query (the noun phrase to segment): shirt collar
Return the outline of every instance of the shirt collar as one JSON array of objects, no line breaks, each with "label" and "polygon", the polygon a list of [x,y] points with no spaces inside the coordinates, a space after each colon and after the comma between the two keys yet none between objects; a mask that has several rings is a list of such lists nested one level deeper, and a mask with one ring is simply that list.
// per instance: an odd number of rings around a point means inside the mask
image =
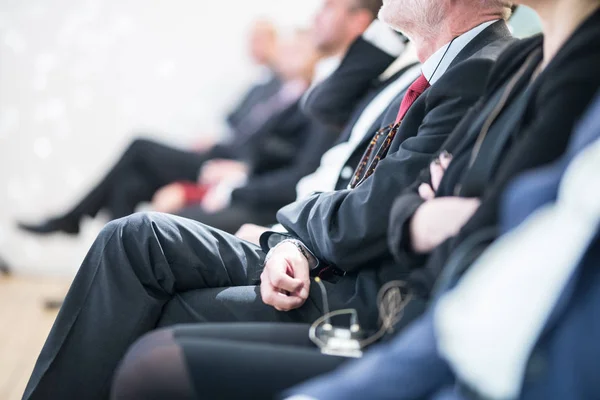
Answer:
[{"label": "shirt collar", "polygon": [[494,20],[485,22],[471,29],[440,48],[423,63],[422,68],[422,73],[431,85],[441,78],[459,53],[478,35],[489,26],[498,21],[499,20]]}]

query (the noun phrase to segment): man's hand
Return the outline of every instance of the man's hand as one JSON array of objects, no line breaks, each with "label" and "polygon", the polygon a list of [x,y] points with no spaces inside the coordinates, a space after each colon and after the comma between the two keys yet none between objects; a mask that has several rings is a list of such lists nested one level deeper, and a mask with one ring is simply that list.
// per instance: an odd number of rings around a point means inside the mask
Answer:
[{"label": "man's hand", "polygon": [[211,188],[206,194],[201,204],[202,209],[206,212],[210,214],[216,213],[223,210],[229,206],[231,198],[231,190],[222,185],[218,185],[218,186]]},{"label": "man's hand", "polygon": [[428,201],[422,204],[414,214],[410,223],[411,242],[414,251],[418,253],[428,253],[449,238],[456,235],[465,224],[474,214],[480,205],[480,199],[453,197],[440,197]]},{"label": "man's hand", "polygon": [[290,311],[298,308],[302,306],[308,298],[310,286],[309,264],[305,257],[299,251],[293,243],[283,243],[274,249],[265,266],[261,276],[261,283],[260,287],[262,300],[266,304],[271,306],[280,311]]},{"label": "man's hand", "polygon": [[178,183],[173,183],[158,190],[153,197],[152,202],[151,202],[153,210],[160,212],[169,213],[175,212],[185,206],[185,191],[182,185]]},{"label": "man's hand", "polygon": [[200,171],[199,178],[199,183],[205,184],[214,185],[224,182],[236,182],[245,179],[248,173],[248,167],[245,163],[233,160],[220,159],[216,159],[211,161],[206,162]]},{"label": "man's hand", "polygon": [[200,135],[202,136],[194,142],[192,146],[192,149],[197,152],[202,153],[206,152],[212,149],[217,143],[216,136],[214,135],[208,135],[204,135]]},{"label": "man's hand", "polygon": [[236,232],[235,236],[241,239],[252,243],[257,245],[261,245],[259,243],[261,235],[269,230],[269,228],[264,227],[252,224],[245,224]]},{"label": "man's hand", "polygon": [[430,165],[431,185],[424,183],[419,186],[419,194],[423,200],[430,200],[435,198],[436,194],[445,172],[449,165],[452,160],[452,155],[444,150],[437,159],[433,161]]}]

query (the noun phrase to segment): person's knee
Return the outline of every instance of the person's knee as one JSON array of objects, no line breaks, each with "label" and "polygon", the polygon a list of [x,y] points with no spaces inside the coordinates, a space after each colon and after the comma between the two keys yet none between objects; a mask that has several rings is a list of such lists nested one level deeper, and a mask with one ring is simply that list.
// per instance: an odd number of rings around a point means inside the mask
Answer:
[{"label": "person's knee", "polygon": [[154,231],[158,227],[165,225],[167,217],[165,214],[154,212],[139,212],[128,216],[111,221],[105,226],[100,235],[112,235],[116,230],[123,239],[136,237],[141,239],[144,235]]},{"label": "person's knee", "polygon": [[177,398],[190,398],[193,391],[188,380],[181,349],[174,338],[174,331],[170,329],[164,329],[147,334],[136,342],[127,353],[116,371],[112,386],[112,399],[142,399]]},{"label": "person's knee", "polygon": [[131,141],[124,153],[124,159],[131,161],[137,160],[138,156],[143,156],[143,154],[146,154],[151,151],[152,148],[156,147],[156,142],[142,137],[139,137]]},{"label": "person's knee", "polygon": [[139,399],[146,398],[152,382],[160,379],[164,372],[160,370],[164,364],[160,361],[166,349],[175,346],[172,335],[169,330],[163,330],[148,334],[136,342],[130,349],[125,356],[117,369],[113,379],[111,399]]},{"label": "person's knee", "polygon": [[130,150],[136,150],[143,149],[147,148],[151,146],[155,143],[151,140],[141,137],[140,137],[133,139],[128,148]]}]

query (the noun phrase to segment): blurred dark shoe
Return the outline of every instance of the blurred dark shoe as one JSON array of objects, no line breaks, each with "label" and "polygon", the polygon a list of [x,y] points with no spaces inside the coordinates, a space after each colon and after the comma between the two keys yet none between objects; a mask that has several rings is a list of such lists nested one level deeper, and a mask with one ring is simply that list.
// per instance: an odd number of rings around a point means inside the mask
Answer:
[{"label": "blurred dark shoe", "polygon": [[32,233],[42,235],[50,234],[60,232],[65,233],[71,235],[77,235],[79,232],[79,225],[78,221],[74,221],[68,220],[64,218],[58,218],[56,219],[51,219],[40,224],[28,224],[20,222],[18,223],[18,227],[23,230]]},{"label": "blurred dark shoe", "polygon": [[0,257],[0,275],[9,275],[10,273],[10,269],[7,263]]}]

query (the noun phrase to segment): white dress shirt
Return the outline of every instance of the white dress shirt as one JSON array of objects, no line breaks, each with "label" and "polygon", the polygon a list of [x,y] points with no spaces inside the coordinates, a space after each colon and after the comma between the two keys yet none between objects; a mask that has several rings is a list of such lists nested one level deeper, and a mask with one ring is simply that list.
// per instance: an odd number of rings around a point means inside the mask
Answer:
[{"label": "white dress shirt", "polygon": [[[322,156],[321,163],[316,172],[301,179],[297,186],[297,201],[305,198],[315,192],[322,192],[333,191],[339,178],[349,179],[354,171],[350,168],[344,168],[345,164],[366,135],[375,134],[370,129],[375,122],[387,109],[390,103],[412,83],[422,73],[432,85],[440,79],[459,53],[481,32],[496,21],[488,21],[472,29],[443,46],[425,61],[422,66],[409,69],[395,81],[378,94],[365,109],[353,127],[349,140],[333,147]],[[405,46],[399,36],[390,28],[379,20],[375,20],[363,35],[363,38],[389,54],[398,55],[405,50]],[[403,62],[399,65],[394,63],[398,71],[404,66],[417,61],[415,50],[410,45],[399,59]],[[388,70],[384,75],[390,75]]]}]

